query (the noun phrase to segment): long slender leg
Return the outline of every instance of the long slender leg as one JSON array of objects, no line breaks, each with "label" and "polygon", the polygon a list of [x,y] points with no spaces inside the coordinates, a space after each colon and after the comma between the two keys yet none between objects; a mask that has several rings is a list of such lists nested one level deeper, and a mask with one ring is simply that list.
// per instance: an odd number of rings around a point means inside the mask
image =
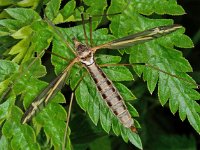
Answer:
[{"label": "long slender leg", "polygon": [[[68,142],[66,138],[67,138],[68,129],[70,116],[71,112],[72,105],[74,97],[74,93],[73,91],[72,93],[70,101],[69,108],[67,115],[66,119],[67,118],[66,126],[65,131],[65,132],[63,140],[62,150],[65,150],[65,145],[70,144],[66,142]],[[76,90],[78,86],[85,76],[87,72],[79,79],[78,83],[74,89],[74,91]]]},{"label": "long slender leg", "polygon": [[[94,46],[93,45],[92,38],[93,40],[92,33],[92,18],[90,15],[89,18],[90,19],[86,20],[85,21],[84,16],[82,12],[81,14],[82,22],[83,26],[84,34],[86,44],[88,47],[88,38],[86,33],[86,29],[85,25],[87,21],[89,21],[90,31],[90,47]],[[115,13],[111,14],[105,14],[105,16],[116,15],[121,14],[119,13]],[[94,15],[94,17],[99,17],[104,15]]]},{"label": "long slender leg", "polygon": [[133,67],[137,65],[138,66],[144,66],[148,67],[153,68],[153,69],[168,75],[172,77],[174,77],[184,81],[191,84],[196,86],[198,90],[199,88],[200,90],[200,85],[185,79],[185,78],[180,77],[176,75],[170,73],[160,69],[161,68],[159,68],[155,66],[149,65],[151,64],[139,63],[135,63],[133,64],[107,64],[99,65],[100,67],[115,66],[132,66]]},{"label": "long slender leg", "polygon": [[45,16],[44,17],[45,21],[47,22],[49,26],[51,26],[53,30],[54,30],[57,35],[59,35],[60,39],[64,42],[71,51],[76,55],[76,53],[75,53],[73,48],[65,39],[62,33],[58,30],[57,30],[55,25]]},{"label": "long slender leg", "polygon": [[82,12],[81,15],[82,21],[84,34],[86,44],[88,47],[88,38],[86,32],[85,24],[84,15]]},{"label": "long slender leg", "polygon": [[90,46],[92,47],[93,46],[92,37],[92,18],[93,17],[89,16],[89,20],[90,24],[89,23],[90,27]]},{"label": "long slender leg", "polygon": [[62,150],[65,150],[65,145],[68,145],[69,144],[67,139],[67,141],[66,141],[68,130],[69,122],[71,111],[72,106],[74,97],[74,92],[72,92],[70,100],[69,109],[67,115],[66,119],[67,118],[65,131],[63,141]]}]

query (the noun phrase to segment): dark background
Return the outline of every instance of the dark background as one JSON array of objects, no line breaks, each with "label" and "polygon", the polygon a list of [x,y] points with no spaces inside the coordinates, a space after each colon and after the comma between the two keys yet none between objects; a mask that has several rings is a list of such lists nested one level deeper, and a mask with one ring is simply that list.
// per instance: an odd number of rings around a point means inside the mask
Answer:
[{"label": "dark background", "polygon": [[[177,21],[180,21],[180,25],[181,23],[186,29],[186,34],[192,39],[194,44],[194,48],[190,49],[187,49],[183,50],[184,55],[189,61],[194,71],[195,72],[191,74],[198,84],[200,84],[200,0],[183,0],[185,1],[179,0],[178,3],[185,9],[186,13],[186,14],[180,17],[178,17]],[[181,122],[181,126],[178,122],[176,125],[177,129],[180,129],[181,133],[180,134],[186,133],[188,135],[193,135],[196,139],[197,149],[200,149],[200,136],[191,127],[187,121],[185,121],[183,125]]]},{"label": "dark background", "polygon": [[[177,17],[176,21],[181,24],[186,28],[186,34],[191,37],[192,41],[193,39],[194,45],[195,47],[192,49],[190,49],[182,50],[187,52],[184,53],[186,58],[188,59],[192,66],[194,70],[194,72],[199,73],[200,69],[199,61],[200,57],[200,19],[200,0],[189,0],[185,1],[179,0],[178,3],[185,9],[186,13],[185,15],[178,17]],[[196,76],[196,80],[199,81],[200,81],[200,77]]]}]

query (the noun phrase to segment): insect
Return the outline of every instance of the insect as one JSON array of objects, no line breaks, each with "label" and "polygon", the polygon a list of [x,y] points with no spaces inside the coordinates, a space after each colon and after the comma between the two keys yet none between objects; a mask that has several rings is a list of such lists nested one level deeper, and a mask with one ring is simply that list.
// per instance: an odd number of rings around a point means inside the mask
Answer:
[{"label": "insect", "polygon": [[60,84],[63,84],[63,80],[65,80],[68,72],[73,65],[78,62],[81,62],[88,71],[95,83],[96,87],[100,94],[102,98],[106,102],[108,106],[123,125],[124,127],[129,128],[134,132],[136,132],[136,129],[134,125],[134,122],[126,106],[122,97],[117,89],[112,82],[100,68],[96,63],[94,59],[94,55],[97,50],[103,48],[112,49],[116,49],[129,47],[134,45],[140,43],[155,39],[167,34],[171,33],[181,28],[181,26],[177,25],[171,25],[167,26],[162,26],[150,29],[143,32],[138,33],[121,38],[95,47],[90,47],[89,45],[81,43],[76,39],[72,40],[74,41],[75,48],[74,52],[76,56],[66,68],[62,72],[57,78],[50,83],[38,97],[36,97],[24,114],[21,121],[23,124],[32,118],[40,106],[47,104],[50,99],[55,93],[57,87],[60,87]]},{"label": "insect", "polygon": [[[84,45],[80,40],[79,37],[73,39],[73,46],[70,42],[65,42],[65,39],[70,41],[73,36],[66,35],[68,36],[64,39],[62,36],[64,30],[60,31],[47,19],[45,21],[51,29],[52,33],[60,37],[54,40],[60,40],[66,44],[65,47],[69,48],[71,53],[65,59],[67,58],[65,68],[59,69],[57,70],[60,74],[37,96],[26,110],[21,120],[23,124],[27,123],[37,112],[51,100],[64,83],[66,79],[69,84],[68,78],[69,79],[71,74],[73,74],[73,71],[76,66],[83,66],[88,72],[87,77],[93,80],[92,84],[96,86],[95,88],[98,94],[101,98],[101,102],[105,104],[105,110],[110,109],[108,114],[112,113],[113,117],[120,124],[114,124],[112,119],[110,126],[112,125],[112,128],[120,128],[121,136],[123,131],[129,131],[131,132],[124,132],[124,139],[128,139],[126,136],[130,135],[129,133],[133,135],[138,135],[134,132],[136,132],[137,122],[130,116],[134,116],[127,109],[128,105],[126,105],[120,93],[116,87],[113,83],[96,62],[94,58],[97,54],[100,49],[121,49],[129,47],[136,45],[136,47],[142,43],[164,36],[178,30],[183,27],[178,25],[174,25],[160,26],[152,28],[146,28],[147,30],[133,34],[114,40],[110,40],[110,42],[103,42],[106,44],[95,44],[92,41],[92,35],[90,35],[90,44],[99,46],[89,46],[87,37],[85,32],[85,26],[84,29],[84,37],[86,41]],[[87,78],[83,76],[80,80],[72,89],[76,89],[76,86],[79,91],[83,81],[85,82]],[[155,67],[145,64],[146,66],[150,67],[155,70],[168,75],[176,78],[176,76],[172,74],[168,74],[155,66]],[[85,97],[85,103],[87,103],[91,98]],[[93,106],[94,101],[92,101],[92,105],[88,106],[88,109]],[[83,87],[82,94],[87,91]],[[92,100],[96,98],[94,93],[93,95]],[[104,110],[103,106],[100,113],[103,112]],[[108,133],[111,127],[108,127],[107,131]],[[99,114],[95,115],[100,119]],[[57,55],[61,53],[57,53],[53,55]],[[117,129],[113,132],[117,133]],[[26,128],[26,125],[21,126]],[[59,48],[63,51],[63,48]],[[160,80],[161,82],[166,80]],[[91,82],[86,82],[89,84]],[[67,123],[69,122],[67,118]],[[98,119],[94,121],[95,123]],[[59,56],[60,58],[63,56]]]}]

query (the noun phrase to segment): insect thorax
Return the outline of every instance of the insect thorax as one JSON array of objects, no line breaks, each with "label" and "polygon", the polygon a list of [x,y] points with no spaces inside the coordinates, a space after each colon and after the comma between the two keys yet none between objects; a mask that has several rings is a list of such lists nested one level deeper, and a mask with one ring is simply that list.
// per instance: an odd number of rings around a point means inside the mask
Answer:
[{"label": "insect thorax", "polygon": [[83,44],[77,41],[75,41],[75,46],[78,56],[79,57],[81,62],[86,65],[87,65],[87,66],[92,64],[94,63],[93,54],[93,53],[90,49],[90,48]]}]

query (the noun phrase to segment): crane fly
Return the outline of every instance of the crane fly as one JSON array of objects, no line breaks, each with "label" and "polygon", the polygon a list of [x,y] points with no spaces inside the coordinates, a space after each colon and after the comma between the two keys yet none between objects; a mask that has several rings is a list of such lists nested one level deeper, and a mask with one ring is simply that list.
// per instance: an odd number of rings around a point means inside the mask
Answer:
[{"label": "crane fly", "polygon": [[[113,113],[118,119],[125,128],[130,128],[132,132],[136,132],[136,127],[135,129],[134,121],[129,112],[121,95],[110,79],[106,75],[96,63],[94,59],[95,52],[100,49],[117,49],[126,48],[132,46],[136,44],[143,43],[160,37],[171,33],[181,28],[181,25],[173,25],[161,26],[153,28],[131,35],[114,40],[110,42],[93,47],[90,47],[86,39],[86,45],[82,43],[75,38],[73,40],[75,49],[72,49],[76,56],[70,63],[51,83],[35,98],[26,111],[23,116],[21,120],[23,124],[27,123],[36,113],[40,107],[45,106],[63,84],[67,76],[70,69],[75,63],[80,62],[86,69],[95,83],[97,91],[98,91],[102,98],[107,104],[107,105]],[[54,28],[54,27],[48,19],[47,23]],[[84,34],[85,33],[85,28],[83,23]],[[90,39],[92,39],[92,34],[90,34]],[[69,46],[68,42],[66,46]],[[85,38],[87,39],[86,33]]]}]

